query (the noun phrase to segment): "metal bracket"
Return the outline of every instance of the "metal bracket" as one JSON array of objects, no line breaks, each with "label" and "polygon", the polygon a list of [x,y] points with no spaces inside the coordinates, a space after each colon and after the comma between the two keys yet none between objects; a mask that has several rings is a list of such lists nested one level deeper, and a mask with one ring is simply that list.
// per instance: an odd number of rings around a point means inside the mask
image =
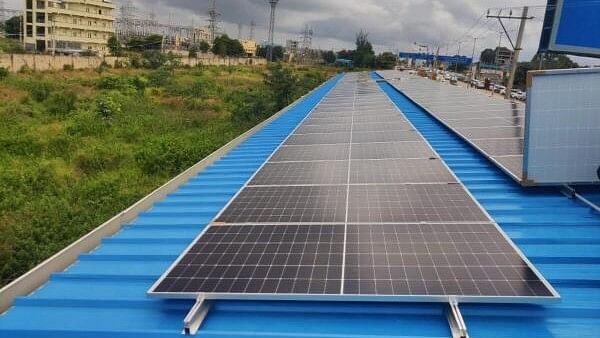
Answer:
[{"label": "metal bracket", "polygon": [[196,335],[208,313],[212,304],[212,302],[205,299],[204,295],[200,295],[197,299],[195,305],[191,309],[187,315],[184,320],[184,327],[183,334],[188,335]]},{"label": "metal bracket", "polygon": [[446,312],[446,316],[449,323],[452,335],[453,338],[469,338],[469,337],[466,325],[464,321],[456,300],[452,299],[454,300],[450,300],[448,308]]},{"label": "metal bracket", "polygon": [[561,189],[561,193],[562,193],[569,198],[577,200],[588,206],[593,210],[598,213],[600,213],[600,206],[595,204],[578,193],[577,192],[574,188],[568,185],[564,185]]}]

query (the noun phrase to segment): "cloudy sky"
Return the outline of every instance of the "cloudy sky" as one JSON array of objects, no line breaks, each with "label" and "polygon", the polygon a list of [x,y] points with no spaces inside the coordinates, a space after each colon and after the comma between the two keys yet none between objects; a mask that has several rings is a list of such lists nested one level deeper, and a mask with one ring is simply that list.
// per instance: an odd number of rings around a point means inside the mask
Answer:
[{"label": "cloudy sky", "polygon": [[[496,19],[485,19],[485,12],[491,8],[491,13],[496,15],[500,8],[505,8],[502,14],[509,14],[512,7],[514,15],[518,16],[523,5],[531,5],[530,14],[536,18],[528,21],[522,59],[530,59],[535,53],[538,44],[546,0],[334,0],[281,0],[278,6],[276,42],[283,44],[286,39],[298,39],[303,28],[308,24],[314,31],[313,46],[322,49],[333,49],[352,48],[355,34],[361,29],[368,31],[371,40],[378,51],[411,51],[415,49],[415,42],[436,49],[439,45],[441,54],[457,54],[460,45],[461,54],[470,56],[473,50],[473,40],[477,38],[476,55],[485,47],[495,47],[499,44],[501,27]],[[254,20],[257,24],[256,35],[258,40],[266,40],[269,10],[268,0],[216,0],[218,10],[221,14],[220,29],[237,38],[239,24],[243,25],[243,37],[248,34],[250,21]],[[161,21],[190,25],[207,24],[207,12],[212,0],[131,0],[141,17],[153,11]],[[505,24],[514,41],[519,20],[507,20]],[[7,7],[21,8],[23,0],[5,0]],[[510,46],[507,38],[503,35],[501,45]],[[118,0],[117,5],[129,0]]]}]

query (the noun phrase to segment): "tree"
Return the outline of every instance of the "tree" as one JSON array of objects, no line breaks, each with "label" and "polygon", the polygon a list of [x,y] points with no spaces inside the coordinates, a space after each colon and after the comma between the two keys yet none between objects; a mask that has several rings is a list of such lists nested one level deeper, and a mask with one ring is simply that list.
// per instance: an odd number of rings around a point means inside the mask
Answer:
[{"label": "tree", "polygon": [[390,52],[385,52],[378,55],[375,60],[375,64],[377,68],[382,69],[394,69],[395,66],[397,61],[396,55]]},{"label": "tree", "polygon": [[483,51],[482,52],[480,56],[480,62],[483,64],[490,64],[488,65],[495,64],[496,62],[496,51],[488,48]]},{"label": "tree", "polygon": [[[274,46],[273,49],[273,61],[275,62],[282,61],[283,59],[284,54],[284,50],[282,46]],[[259,46],[258,50],[257,51],[257,56],[265,58],[267,57],[268,50],[269,46]]]},{"label": "tree", "polygon": [[356,36],[356,51],[354,57],[354,65],[358,67],[373,67],[375,64],[375,54],[373,50],[372,44],[368,40],[368,32],[361,30]]},{"label": "tree", "polygon": [[229,38],[227,34],[215,38],[212,48],[212,52],[217,55],[224,57],[226,56],[239,57],[245,55],[245,51],[242,44],[239,40]]},{"label": "tree", "polygon": [[211,48],[210,44],[206,41],[201,41],[198,45],[199,50],[203,53],[207,53],[210,49]]},{"label": "tree", "polygon": [[354,60],[355,52],[354,50],[342,50],[337,53],[337,57],[340,59]]},{"label": "tree", "polygon": [[199,49],[199,46],[196,44],[191,44],[188,49],[189,55],[187,55],[191,58],[197,58]]},{"label": "tree", "polygon": [[116,56],[123,56],[123,48],[120,42],[115,34],[112,34],[109,38],[107,42],[107,47],[108,47],[111,54],[111,55]]},{"label": "tree", "polygon": [[14,16],[4,22],[4,30],[8,38],[15,39],[20,39],[21,34],[22,30],[22,20],[21,16]]},{"label": "tree", "polygon": [[[545,53],[543,57],[542,67],[541,69],[547,70],[548,69],[559,69],[580,68],[579,64],[573,61],[566,55],[551,53]],[[528,71],[540,69],[540,61],[543,55],[537,54],[532,59],[530,62],[519,62],[517,68],[514,85],[518,88],[524,89],[526,85]]]},{"label": "tree", "polygon": [[334,52],[332,51],[325,51],[323,52],[322,53],[322,57],[325,63],[327,64],[331,64],[335,63],[336,59],[336,56]]},{"label": "tree", "polygon": [[129,39],[126,43],[126,47],[131,50],[136,51],[154,50],[158,50],[162,49],[163,35],[154,34],[146,37],[133,37]]}]

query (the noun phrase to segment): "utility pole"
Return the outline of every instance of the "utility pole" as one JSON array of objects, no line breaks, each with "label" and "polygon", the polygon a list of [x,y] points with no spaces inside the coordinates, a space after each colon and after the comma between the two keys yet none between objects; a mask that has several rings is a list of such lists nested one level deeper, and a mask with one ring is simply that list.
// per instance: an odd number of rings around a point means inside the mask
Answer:
[{"label": "utility pole", "polygon": [[473,36],[473,46],[471,62],[471,80],[475,79],[474,78],[474,76],[473,65],[472,67],[473,64],[476,47],[476,43],[478,39],[477,37]]},{"label": "utility pole", "polygon": [[[512,10],[509,16],[503,16],[499,14],[495,16],[486,15],[489,18],[497,18],[499,21],[514,51],[512,60],[511,65],[511,71],[507,85],[505,97],[509,100],[511,96],[511,92],[514,82],[515,76],[518,65],[518,60],[520,52],[522,49],[522,42],[527,20],[535,18],[528,16],[528,12],[529,8],[526,6],[524,6],[520,17],[512,17]],[[501,19],[517,19],[521,20],[518,33],[516,44],[513,44],[512,40]]]},{"label": "utility pole", "polygon": [[[457,56],[461,57],[460,56],[461,44],[463,42],[459,41],[458,43],[458,47]],[[456,62],[455,65],[455,73],[458,73],[458,62]]]},{"label": "utility pole", "polygon": [[276,7],[278,3],[279,0],[269,0],[270,8],[270,17],[268,37],[268,45],[269,43],[267,57],[269,62],[273,62],[274,37],[275,22],[276,14]]},{"label": "utility pole", "polygon": [[516,73],[518,65],[519,56],[520,54],[524,32],[526,25],[527,18],[528,12],[528,6],[523,7],[521,20],[517,39],[516,44],[514,51],[512,63],[511,68],[511,72],[509,77],[509,81],[507,85],[506,93],[506,97],[508,100],[511,96],[511,91],[513,87]]}]

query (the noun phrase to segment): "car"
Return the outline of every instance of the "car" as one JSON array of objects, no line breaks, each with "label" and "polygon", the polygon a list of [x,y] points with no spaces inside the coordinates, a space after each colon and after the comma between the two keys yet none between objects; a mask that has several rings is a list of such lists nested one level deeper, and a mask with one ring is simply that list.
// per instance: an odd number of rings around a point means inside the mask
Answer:
[{"label": "car", "polygon": [[450,80],[450,84],[455,85],[459,84],[458,83],[458,80],[456,76],[452,76]]},{"label": "car", "polygon": [[485,83],[482,81],[477,81],[476,86],[479,89],[485,89]]}]

